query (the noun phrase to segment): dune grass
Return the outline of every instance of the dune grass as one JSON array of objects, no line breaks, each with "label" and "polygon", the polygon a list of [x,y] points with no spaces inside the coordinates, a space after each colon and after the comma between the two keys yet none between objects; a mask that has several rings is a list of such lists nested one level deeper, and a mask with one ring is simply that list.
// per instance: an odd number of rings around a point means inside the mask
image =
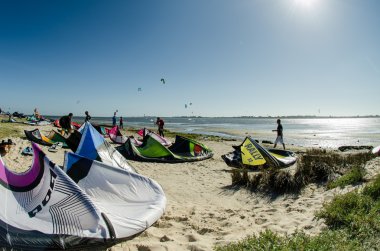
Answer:
[{"label": "dune grass", "polygon": [[354,185],[359,183],[365,181],[364,178],[365,172],[364,168],[360,167],[354,167],[351,169],[345,174],[337,179],[332,181],[327,184],[327,188],[330,189],[332,189],[338,187],[343,188],[348,185]]},{"label": "dune grass", "polygon": [[316,218],[324,220],[328,228],[315,236],[310,236],[301,231],[288,236],[282,236],[268,230],[257,235],[250,236],[238,242],[231,243],[224,246],[217,246],[213,249],[217,251],[258,250],[276,250],[280,251],[299,250],[312,250],[316,251],[339,250],[379,250],[380,244],[380,175],[378,175],[374,181],[370,183],[360,192],[356,190],[343,195],[336,196],[331,202],[324,205],[322,210],[316,213]]},{"label": "dune grass", "polygon": [[24,135],[23,131],[23,127],[22,124],[10,123],[0,123],[0,140],[7,139],[11,137],[20,137]]},{"label": "dune grass", "polygon": [[312,237],[302,232],[298,232],[288,236],[282,236],[268,230],[257,235],[250,236],[243,240],[238,242],[229,244],[225,246],[218,246],[213,249],[217,251],[265,251],[269,251],[273,250],[280,251],[293,251],[301,250],[326,251],[335,250],[339,251],[356,250],[363,250],[359,241],[355,239],[351,239],[349,234],[345,231],[334,231],[328,230],[323,232],[317,236]]},{"label": "dune grass", "polygon": [[[262,168],[261,172],[249,173],[247,169],[236,169],[232,170],[232,184],[234,187],[238,186],[246,188],[256,192],[262,192],[266,194],[279,195],[286,193],[297,193],[308,184],[313,183],[323,184],[328,183],[331,188],[339,186],[342,187],[349,184],[353,184],[363,181],[364,172],[363,165],[369,160],[376,157],[370,153],[359,153],[347,155],[324,150],[314,149],[306,151],[306,153],[298,158],[295,172],[292,175],[288,170],[282,169],[277,169],[272,167],[266,168]],[[335,180],[337,176],[341,176],[339,180]]]}]

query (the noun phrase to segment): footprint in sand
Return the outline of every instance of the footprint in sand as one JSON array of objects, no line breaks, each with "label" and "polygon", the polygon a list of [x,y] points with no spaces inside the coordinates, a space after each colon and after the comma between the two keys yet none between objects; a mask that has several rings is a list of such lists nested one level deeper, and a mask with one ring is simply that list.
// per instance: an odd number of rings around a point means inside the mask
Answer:
[{"label": "footprint in sand", "polygon": [[261,225],[267,222],[268,220],[264,218],[257,218],[256,220],[255,218],[255,222],[257,225]]},{"label": "footprint in sand", "polygon": [[226,211],[225,209],[225,212],[230,214],[230,216],[233,216],[237,214],[231,209],[227,209]]},{"label": "footprint in sand", "polygon": [[214,230],[212,229],[207,228],[203,228],[197,231],[198,234],[203,235],[207,233],[214,232]]},{"label": "footprint in sand", "polygon": [[227,219],[226,217],[216,217],[216,220],[221,221],[223,221]]},{"label": "footprint in sand", "polygon": [[228,227],[232,226],[232,223],[228,222],[223,223],[221,226],[224,227]]},{"label": "footprint in sand", "polygon": [[189,242],[196,242],[197,240],[195,236],[193,235],[188,235],[187,237]]},{"label": "footprint in sand", "polygon": [[160,242],[164,242],[171,241],[171,239],[165,235],[164,236],[160,238]]},{"label": "footprint in sand", "polygon": [[193,251],[205,251],[205,250],[199,247],[195,246],[189,246],[188,250]]},{"label": "footprint in sand", "polygon": [[274,208],[270,208],[272,209],[265,210],[265,212],[275,212],[278,210]]},{"label": "footprint in sand", "polygon": [[188,221],[188,217],[176,216],[173,217],[169,216],[165,216],[164,219],[167,220],[175,220],[173,221],[179,222]]},{"label": "footprint in sand", "polygon": [[138,251],[152,251],[152,249],[150,247],[142,245],[138,245],[136,246]]},{"label": "footprint in sand", "polygon": [[157,222],[153,224],[153,227],[162,228],[169,228],[173,226],[170,222],[161,221],[157,221]]}]

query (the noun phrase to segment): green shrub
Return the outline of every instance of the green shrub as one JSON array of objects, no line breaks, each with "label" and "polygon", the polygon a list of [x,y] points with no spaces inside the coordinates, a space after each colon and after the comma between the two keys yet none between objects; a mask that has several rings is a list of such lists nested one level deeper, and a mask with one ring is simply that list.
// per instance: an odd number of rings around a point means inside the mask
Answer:
[{"label": "green shrub", "polygon": [[20,137],[24,135],[22,128],[23,127],[19,125],[21,124],[11,123],[1,123],[0,121],[0,140],[4,139],[4,140],[9,138],[12,137]]},{"label": "green shrub", "polygon": [[354,167],[345,174],[336,180],[328,183],[327,186],[328,189],[332,189],[338,187],[342,188],[348,185],[353,185],[364,181],[364,178],[365,172],[364,168],[358,167]]},{"label": "green shrub", "polygon": [[379,200],[380,198],[380,174],[378,175],[377,175],[374,181],[366,186],[363,190],[363,194],[366,195],[370,196],[371,198],[375,200]]},{"label": "green shrub", "polygon": [[[279,251],[300,250],[308,250],[319,251],[336,250],[340,251],[347,250],[379,250],[380,242],[380,175],[373,181],[364,188],[362,193],[355,191],[342,195],[336,196],[331,202],[324,205],[323,209],[316,214],[316,218],[323,219],[329,228],[323,231],[316,236],[310,236],[301,231],[288,236],[282,236],[268,230],[257,235],[250,236],[241,241],[228,244],[229,245],[215,247],[216,251],[273,250]],[[287,174],[271,171],[272,175],[266,174],[269,176],[257,176],[257,182],[261,184],[261,179],[264,178],[266,184],[273,184],[274,177],[279,178],[288,179]]]},{"label": "green shrub", "polygon": [[348,250],[362,250],[362,244],[356,239],[352,239],[346,231],[334,231],[328,230],[323,232],[319,235],[312,237],[302,232],[298,232],[288,236],[281,236],[267,229],[265,232],[261,232],[258,236],[252,235],[241,241],[229,244],[225,246],[220,246],[215,248],[216,251],[235,251],[274,250],[279,251],[302,250],[328,251],[333,250],[343,251]]},{"label": "green shrub", "polygon": [[369,213],[373,204],[373,200],[368,196],[363,195],[358,193],[357,191],[354,191],[343,195],[339,195],[335,196],[333,200],[329,203],[324,205],[323,209],[316,214],[316,218],[323,218],[328,226],[332,228],[350,227],[354,224],[356,224],[359,219],[363,217]]},{"label": "green shrub", "polygon": [[345,157],[347,163],[351,165],[353,165],[360,166],[364,164],[368,161],[374,158],[375,156],[369,151],[367,152],[362,152],[354,154],[351,154]]},{"label": "green shrub", "polygon": [[[358,182],[362,182],[364,174],[363,164],[373,157],[370,153],[361,153],[346,155],[319,149],[307,150],[305,154],[300,156],[297,161],[297,166],[294,175],[283,169],[278,169],[271,167],[262,167],[260,174],[237,171],[233,171],[232,176],[232,184],[243,186],[251,190],[256,191],[279,195],[286,193],[298,193],[302,188],[311,183],[323,183],[328,182],[328,188],[330,189],[338,186],[343,187],[348,184],[354,184]],[[348,173],[337,180],[333,182],[329,182],[336,173]]]}]

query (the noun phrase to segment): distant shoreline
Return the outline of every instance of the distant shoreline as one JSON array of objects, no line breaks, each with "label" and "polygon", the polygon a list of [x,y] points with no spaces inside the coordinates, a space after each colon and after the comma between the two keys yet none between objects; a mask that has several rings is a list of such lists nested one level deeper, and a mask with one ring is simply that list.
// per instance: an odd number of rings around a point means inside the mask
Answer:
[{"label": "distant shoreline", "polygon": [[[291,119],[295,119],[300,118],[300,119],[311,118],[322,119],[327,118],[325,119],[334,118],[380,118],[380,115],[368,115],[358,116],[360,115],[354,116],[323,116],[303,115],[299,115],[291,116],[293,115],[289,116],[161,116],[164,118],[246,118],[265,119],[282,118],[287,119],[287,118]],[[126,119],[129,118],[155,118],[158,116],[121,116]],[[59,118],[62,116],[56,115],[46,115],[43,117],[50,118]],[[112,116],[93,116],[93,118],[112,118]],[[75,116],[74,114],[74,117],[79,118],[83,118],[86,116]],[[30,115],[25,115],[28,116],[32,116]]]}]

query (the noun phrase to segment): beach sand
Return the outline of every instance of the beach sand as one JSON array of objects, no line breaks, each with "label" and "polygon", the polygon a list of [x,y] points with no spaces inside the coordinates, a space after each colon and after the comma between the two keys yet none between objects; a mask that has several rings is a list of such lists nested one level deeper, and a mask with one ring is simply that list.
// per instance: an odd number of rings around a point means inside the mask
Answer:
[{"label": "beach sand", "polygon": [[[200,140],[213,150],[214,158],[198,162],[170,164],[130,161],[131,165],[136,168],[139,173],[155,180],[161,185],[167,197],[167,204],[166,211],[156,223],[138,236],[129,241],[115,245],[111,250],[212,250],[215,245],[223,245],[269,229],[281,234],[290,234],[298,230],[302,230],[311,235],[318,234],[325,226],[322,220],[316,220],[313,215],[322,207],[323,203],[332,199],[334,195],[344,193],[353,189],[352,185],[342,189],[326,190],[323,186],[311,185],[307,186],[299,195],[286,195],[272,199],[241,189],[236,190],[231,188],[231,168],[226,165],[220,156],[232,150],[232,145],[237,145],[242,142],[226,140],[216,141]],[[16,143],[10,152],[2,158],[10,168],[19,171],[26,170],[31,165],[32,157],[21,155],[21,151],[31,143],[24,137],[11,139]],[[61,166],[63,165],[65,148],[55,153],[49,152],[47,146],[40,146],[52,161]],[[367,163],[368,179],[380,172],[380,157]],[[39,129],[47,135],[53,126],[40,126]],[[25,129],[30,130],[36,128],[32,126],[25,126]]]}]

